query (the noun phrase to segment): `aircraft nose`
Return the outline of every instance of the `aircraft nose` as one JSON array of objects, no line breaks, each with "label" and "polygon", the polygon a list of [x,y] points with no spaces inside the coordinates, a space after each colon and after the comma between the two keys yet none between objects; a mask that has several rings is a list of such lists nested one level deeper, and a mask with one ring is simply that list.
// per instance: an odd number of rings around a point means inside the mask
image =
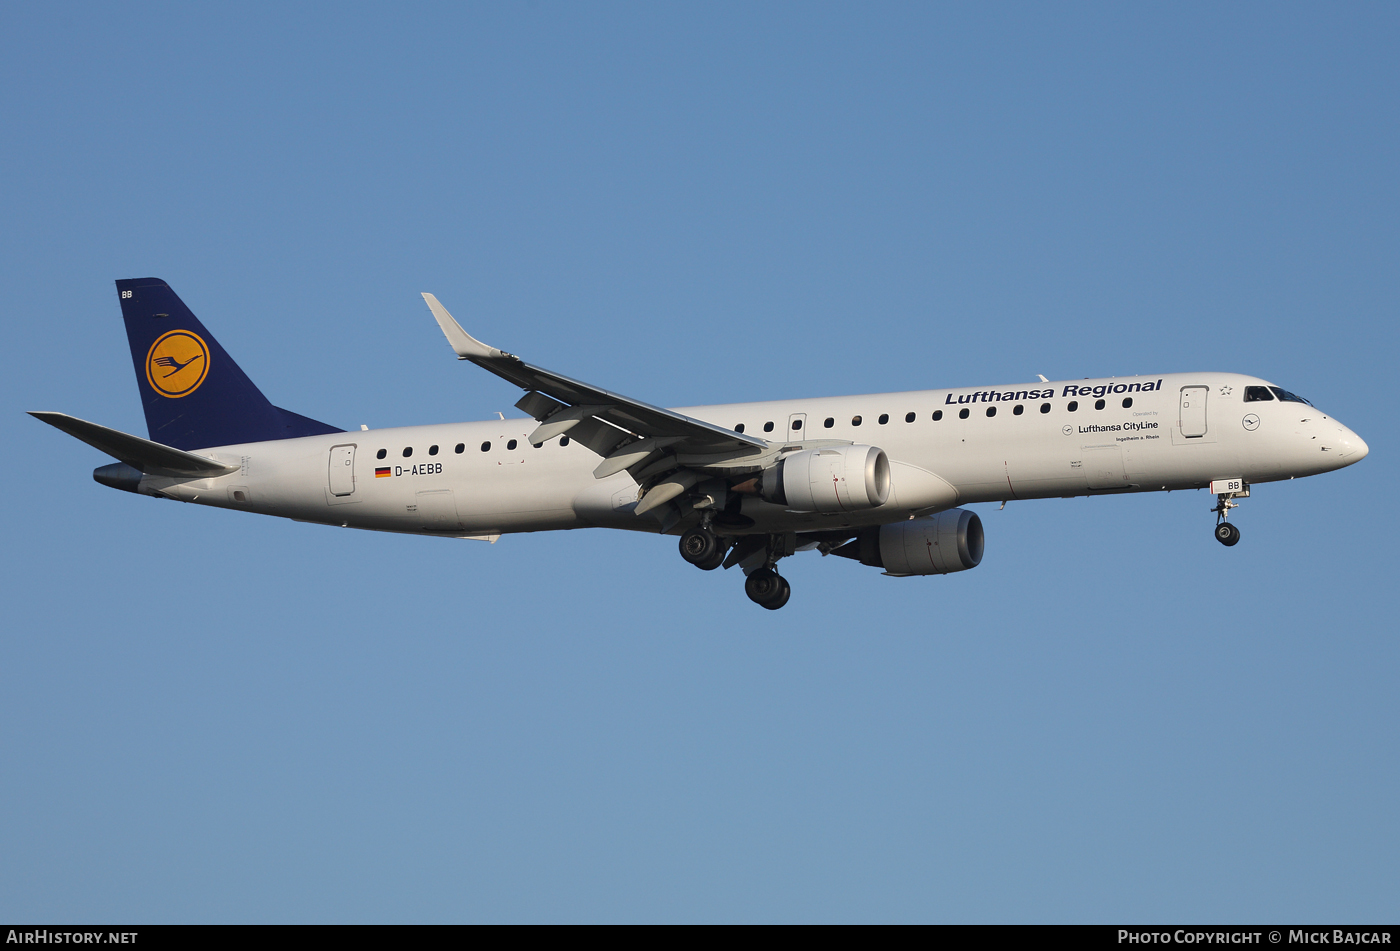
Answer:
[{"label": "aircraft nose", "polygon": [[1367,456],[1369,452],[1369,448],[1366,442],[1348,428],[1342,426],[1341,433],[1342,451],[1339,456],[1349,465],[1359,461]]}]

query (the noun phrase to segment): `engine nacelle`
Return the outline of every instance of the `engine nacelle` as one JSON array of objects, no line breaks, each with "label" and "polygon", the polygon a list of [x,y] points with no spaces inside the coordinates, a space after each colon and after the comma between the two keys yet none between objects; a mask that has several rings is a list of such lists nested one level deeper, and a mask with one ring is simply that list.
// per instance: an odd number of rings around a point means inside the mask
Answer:
[{"label": "engine nacelle", "polygon": [[856,445],[804,450],[786,456],[775,466],[763,472],[760,492],[765,500],[804,512],[835,513],[873,508],[885,503],[889,496],[891,480],[889,461],[884,451],[873,446]]},{"label": "engine nacelle", "polygon": [[976,567],[982,559],[985,539],[981,520],[975,513],[961,509],[952,509],[938,514],[898,522],[863,531],[857,539],[831,553],[859,560],[863,564],[883,568],[888,574],[900,576],[944,574]]}]

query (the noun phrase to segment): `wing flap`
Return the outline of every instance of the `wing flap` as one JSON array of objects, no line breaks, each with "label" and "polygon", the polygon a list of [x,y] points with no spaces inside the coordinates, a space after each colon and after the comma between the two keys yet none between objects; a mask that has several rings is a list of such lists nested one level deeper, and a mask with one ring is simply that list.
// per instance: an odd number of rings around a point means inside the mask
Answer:
[{"label": "wing flap", "polygon": [[625,441],[631,438],[627,432],[596,418],[589,418],[569,430],[568,435],[571,440],[579,442],[600,456],[606,456]]}]

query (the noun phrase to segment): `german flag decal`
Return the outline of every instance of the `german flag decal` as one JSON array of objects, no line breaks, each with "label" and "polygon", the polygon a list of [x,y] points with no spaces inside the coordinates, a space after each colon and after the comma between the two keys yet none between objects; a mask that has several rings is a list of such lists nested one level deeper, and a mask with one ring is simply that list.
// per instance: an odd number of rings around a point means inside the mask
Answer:
[{"label": "german flag decal", "polygon": [[393,474],[390,467],[377,467],[375,470],[375,478],[389,477]]}]

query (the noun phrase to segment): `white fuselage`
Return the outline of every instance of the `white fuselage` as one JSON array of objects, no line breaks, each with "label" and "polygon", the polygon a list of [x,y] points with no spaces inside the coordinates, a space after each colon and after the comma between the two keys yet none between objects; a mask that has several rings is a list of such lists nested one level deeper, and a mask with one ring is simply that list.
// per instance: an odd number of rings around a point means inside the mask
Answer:
[{"label": "white fuselage", "polygon": [[[681,408],[685,415],[782,444],[828,439],[883,448],[892,463],[892,496],[882,507],[833,515],[793,512],[755,497],[744,498],[742,513],[755,520],[752,532],[834,530],[882,524],[966,503],[1204,487],[1214,479],[1234,478],[1257,484],[1316,474],[1350,465],[1367,455],[1367,446],[1355,433],[1305,402],[1244,401],[1245,389],[1266,382],[1238,374],[1198,373],[818,398]],[[524,418],[371,430],[203,449],[200,453],[241,468],[219,478],[190,480],[145,476],[139,490],[197,503],[364,529],[462,537],[589,527],[661,531],[660,520],[633,514],[639,488],[627,471],[595,480],[599,456],[576,442],[555,438],[536,448],[525,441],[537,422]]]}]

